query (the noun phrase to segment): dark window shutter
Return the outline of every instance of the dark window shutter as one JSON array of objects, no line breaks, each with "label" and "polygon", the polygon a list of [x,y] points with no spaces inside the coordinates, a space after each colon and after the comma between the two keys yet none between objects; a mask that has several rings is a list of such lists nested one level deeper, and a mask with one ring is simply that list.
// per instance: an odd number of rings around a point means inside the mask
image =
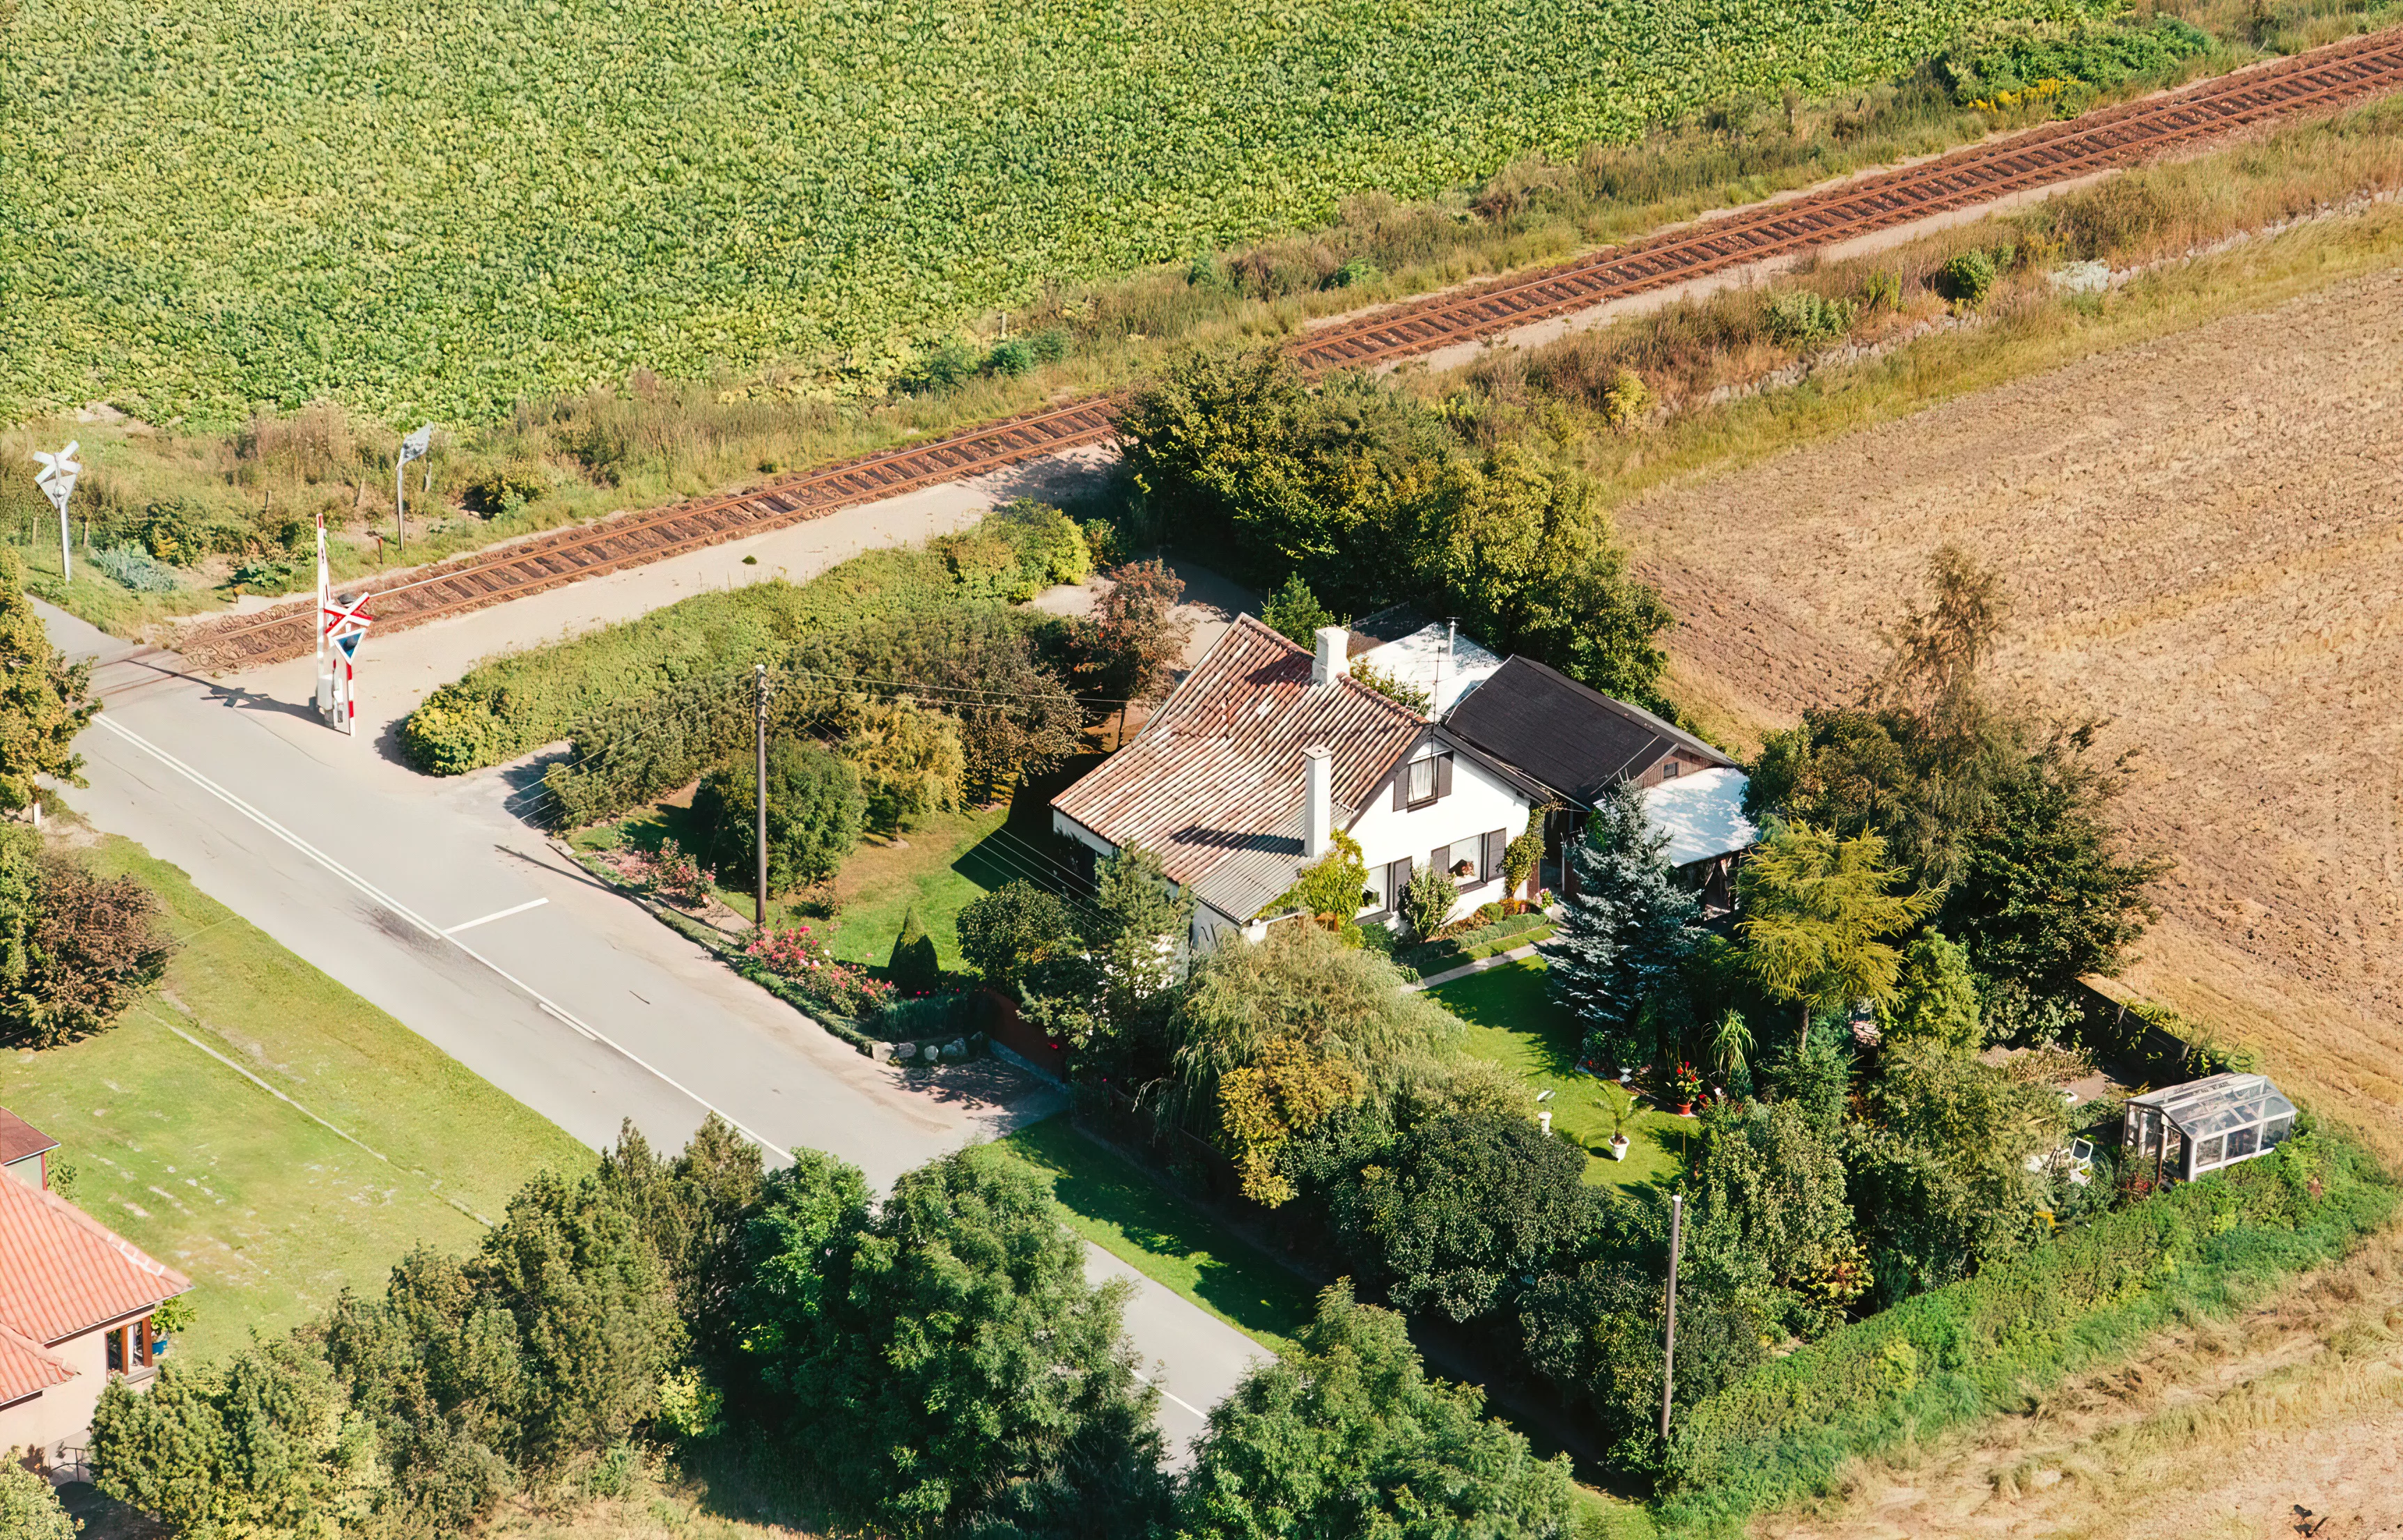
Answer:
[{"label": "dark window shutter", "polygon": [[1437,846],[1431,851],[1430,863],[1437,870],[1448,873],[1450,863],[1450,846]]},{"label": "dark window shutter", "polygon": [[1490,880],[1500,877],[1503,873],[1504,859],[1509,838],[1507,830],[1493,830],[1485,835],[1482,865],[1479,875],[1481,879]]},{"label": "dark window shutter", "polygon": [[1440,798],[1452,794],[1453,785],[1453,756],[1445,754],[1438,756],[1437,777],[1437,796]]},{"label": "dark window shutter", "polygon": [[1404,857],[1388,864],[1386,868],[1387,889],[1385,907],[1389,909],[1398,909],[1403,895],[1408,886],[1411,873],[1410,858]]},{"label": "dark window shutter", "polygon": [[1397,812],[1405,810],[1407,806],[1409,771],[1407,762],[1395,774],[1393,785],[1393,810]]}]

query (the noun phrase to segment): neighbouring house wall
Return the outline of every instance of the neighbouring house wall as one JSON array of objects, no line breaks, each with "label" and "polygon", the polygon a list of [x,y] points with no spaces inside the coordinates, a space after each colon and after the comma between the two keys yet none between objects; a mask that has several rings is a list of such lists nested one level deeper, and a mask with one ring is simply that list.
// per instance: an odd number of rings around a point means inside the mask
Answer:
[{"label": "neighbouring house wall", "polygon": [[[1465,755],[1453,755],[1451,791],[1430,804],[1396,810],[1392,779],[1377,786],[1347,831],[1360,843],[1373,890],[1382,888],[1385,870],[1395,862],[1408,856],[1414,871],[1428,864],[1434,846],[1475,839],[1495,829],[1512,839],[1526,828],[1531,811],[1526,797]],[[1490,879],[1462,883],[1462,897],[1452,917],[1457,918],[1507,895],[1498,869]],[[1413,759],[1442,751],[1431,741],[1413,753]],[[1385,907],[1369,907],[1363,914],[1387,913]]]},{"label": "neighbouring house wall", "polygon": [[36,1154],[7,1164],[5,1171],[28,1186],[39,1189],[46,1187],[46,1154]]},{"label": "neighbouring house wall", "polygon": [[[14,1454],[30,1447],[41,1450],[47,1462],[58,1461],[62,1446],[83,1446],[100,1395],[108,1380],[104,1332],[93,1330],[66,1340],[49,1349],[76,1370],[76,1378],[0,1410],[0,1449]],[[139,1370],[134,1382],[146,1385],[155,1375],[155,1369]]]}]

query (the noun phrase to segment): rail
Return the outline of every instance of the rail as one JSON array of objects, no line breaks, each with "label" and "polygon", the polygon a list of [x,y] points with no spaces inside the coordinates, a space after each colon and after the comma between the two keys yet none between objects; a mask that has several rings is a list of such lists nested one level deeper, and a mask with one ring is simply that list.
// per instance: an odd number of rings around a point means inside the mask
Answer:
[{"label": "rail", "polygon": [[[2336,109],[2403,88],[2403,29],[2390,29],[1965,148],[1915,165],[1852,179],[1799,197],[1764,202],[1548,268],[1391,307],[1303,333],[1288,348],[1308,375],[1386,363],[1749,264],[1812,250],[1995,199],[2130,165],[2263,123]],[[436,564],[375,595],[380,630],[396,631],[1112,437],[1119,396],[1100,395],[826,465],[757,487],[549,534]],[[179,645],[192,665],[211,671],[278,661],[313,650],[313,600],[298,600],[247,616],[194,623]]]}]

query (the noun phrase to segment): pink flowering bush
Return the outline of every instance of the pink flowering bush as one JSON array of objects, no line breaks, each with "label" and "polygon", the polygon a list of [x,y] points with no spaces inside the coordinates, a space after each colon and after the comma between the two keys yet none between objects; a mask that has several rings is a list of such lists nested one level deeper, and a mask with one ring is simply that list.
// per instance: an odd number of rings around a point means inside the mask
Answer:
[{"label": "pink flowering bush", "polygon": [[755,936],[744,948],[747,956],[793,984],[801,993],[840,1014],[859,1019],[869,1016],[896,999],[898,992],[893,984],[870,977],[864,967],[833,958],[823,938],[808,924]]},{"label": "pink flowering bush", "polygon": [[697,858],[683,851],[676,840],[670,837],[656,853],[634,850],[618,852],[613,865],[645,890],[680,907],[690,908],[701,904],[709,895],[709,881]]}]

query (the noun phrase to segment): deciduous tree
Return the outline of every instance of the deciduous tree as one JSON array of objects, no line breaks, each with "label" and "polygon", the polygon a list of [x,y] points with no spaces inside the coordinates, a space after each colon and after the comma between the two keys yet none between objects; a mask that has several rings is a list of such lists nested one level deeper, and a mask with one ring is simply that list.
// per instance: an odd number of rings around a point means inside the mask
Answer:
[{"label": "deciduous tree", "polygon": [[90,662],[69,663],[53,643],[26,592],[22,558],[13,545],[0,551],[0,809],[14,811],[29,807],[37,796],[36,777],[45,776],[81,786],[81,757],[72,750],[73,741],[101,707],[89,694]]},{"label": "deciduous tree", "polygon": [[[847,761],[814,742],[785,738],[771,742],[768,758],[768,882],[771,894],[782,894],[832,879],[855,845],[868,811],[858,771]],[[710,831],[710,855],[721,881],[742,890],[756,881],[757,792],[755,762],[747,756],[705,776],[694,797],[694,814]]]},{"label": "deciduous tree", "polygon": [[849,725],[842,741],[840,753],[858,771],[868,826],[886,832],[907,831],[936,812],[959,809],[965,798],[965,760],[957,724],[947,713],[924,706],[909,695],[888,701],[854,696],[846,701],[844,714]]},{"label": "deciduous tree", "polygon": [[1321,1536],[1378,1536],[1395,1540],[1447,1540],[1469,1534],[1487,1540],[1547,1540],[1568,1533],[1573,1508],[1568,1460],[1537,1461],[1522,1436],[1498,1421],[1484,1420],[1480,1393],[1427,1378],[1399,1316],[1355,1303],[1340,1284],[1322,1296],[1318,1318],[1301,1332],[1298,1353],[1257,1366],[1212,1413],[1177,1505],[1180,1532],[1198,1540],[1314,1540]]}]

